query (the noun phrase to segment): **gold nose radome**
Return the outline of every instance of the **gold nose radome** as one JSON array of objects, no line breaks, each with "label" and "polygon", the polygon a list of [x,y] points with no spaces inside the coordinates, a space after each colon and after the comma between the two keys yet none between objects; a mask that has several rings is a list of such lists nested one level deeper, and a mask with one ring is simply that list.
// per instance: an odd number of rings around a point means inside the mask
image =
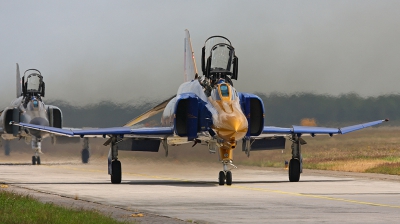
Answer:
[{"label": "gold nose radome", "polygon": [[221,138],[228,141],[234,139],[234,140],[238,140],[242,138],[246,135],[248,128],[247,120],[245,119],[244,115],[237,114],[234,116],[225,116],[225,117],[221,119],[221,123],[219,128],[217,131]]}]

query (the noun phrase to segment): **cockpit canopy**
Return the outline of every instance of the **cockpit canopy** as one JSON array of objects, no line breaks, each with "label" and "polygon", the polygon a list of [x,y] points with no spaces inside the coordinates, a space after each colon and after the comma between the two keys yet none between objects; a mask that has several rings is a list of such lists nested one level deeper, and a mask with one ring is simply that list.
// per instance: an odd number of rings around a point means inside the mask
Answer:
[{"label": "cockpit canopy", "polygon": [[29,95],[36,96],[40,93],[40,96],[44,97],[45,91],[45,83],[43,82],[43,78],[39,70],[33,69],[28,69],[30,70],[26,70],[22,79],[22,84],[23,94],[25,95]]},{"label": "cockpit canopy", "polygon": [[220,77],[225,79],[228,75],[232,79],[238,80],[237,79],[238,58],[235,56],[235,52],[233,47],[228,39],[222,36],[212,36],[206,40],[205,44],[202,50],[202,67],[203,75],[208,78],[214,80],[218,80]]}]

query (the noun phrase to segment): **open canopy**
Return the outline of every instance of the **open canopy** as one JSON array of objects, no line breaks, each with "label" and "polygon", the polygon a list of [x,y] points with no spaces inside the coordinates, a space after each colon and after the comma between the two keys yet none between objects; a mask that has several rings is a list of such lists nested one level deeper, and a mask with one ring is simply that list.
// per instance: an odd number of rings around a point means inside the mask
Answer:
[{"label": "open canopy", "polygon": [[202,66],[203,74],[207,77],[213,79],[225,78],[228,74],[233,79],[237,79],[237,58],[233,47],[228,39],[222,36],[212,36],[206,40],[202,52]]},{"label": "open canopy", "polygon": [[31,95],[41,94],[43,97],[44,95],[44,86],[43,77],[40,72],[39,70],[34,69],[30,69],[25,71],[23,79],[23,86],[24,94],[33,94]]}]

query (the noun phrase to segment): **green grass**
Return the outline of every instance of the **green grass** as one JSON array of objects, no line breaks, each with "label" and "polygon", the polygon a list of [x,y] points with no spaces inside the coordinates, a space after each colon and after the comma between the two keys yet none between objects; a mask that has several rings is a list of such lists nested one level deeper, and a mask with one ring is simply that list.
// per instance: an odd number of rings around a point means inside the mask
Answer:
[{"label": "green grass", "polygon": [[81,209],[77,210],[61,207],[48,203],[42,203],[29,196],[26,196],[0,190],[0,223],[14,223],[18,224],[33,223],[69,223],[74,224],[93,223],[97,224],[122,223],[103,215],[95,211],[89,211]]}]

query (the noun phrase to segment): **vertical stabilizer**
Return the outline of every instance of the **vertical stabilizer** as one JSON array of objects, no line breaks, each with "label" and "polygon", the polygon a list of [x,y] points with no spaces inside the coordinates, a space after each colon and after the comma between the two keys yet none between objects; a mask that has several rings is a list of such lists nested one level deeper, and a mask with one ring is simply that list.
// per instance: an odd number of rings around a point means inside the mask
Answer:
[{"label": "vertical stabilizer", "polygon": [[195,79],[196,75],[198,74],[193,50],[192,47],[189,31],[186,28],[185,32],[185,36],[184,53],[184,82],[190,81],[194,79]]},{"label": "vertical stabilizer", "polygon": [[16,90],[17,98],[21,96],[22,94],[22,88],[20,74],[19,65],[17,62],[16,67]]}]

